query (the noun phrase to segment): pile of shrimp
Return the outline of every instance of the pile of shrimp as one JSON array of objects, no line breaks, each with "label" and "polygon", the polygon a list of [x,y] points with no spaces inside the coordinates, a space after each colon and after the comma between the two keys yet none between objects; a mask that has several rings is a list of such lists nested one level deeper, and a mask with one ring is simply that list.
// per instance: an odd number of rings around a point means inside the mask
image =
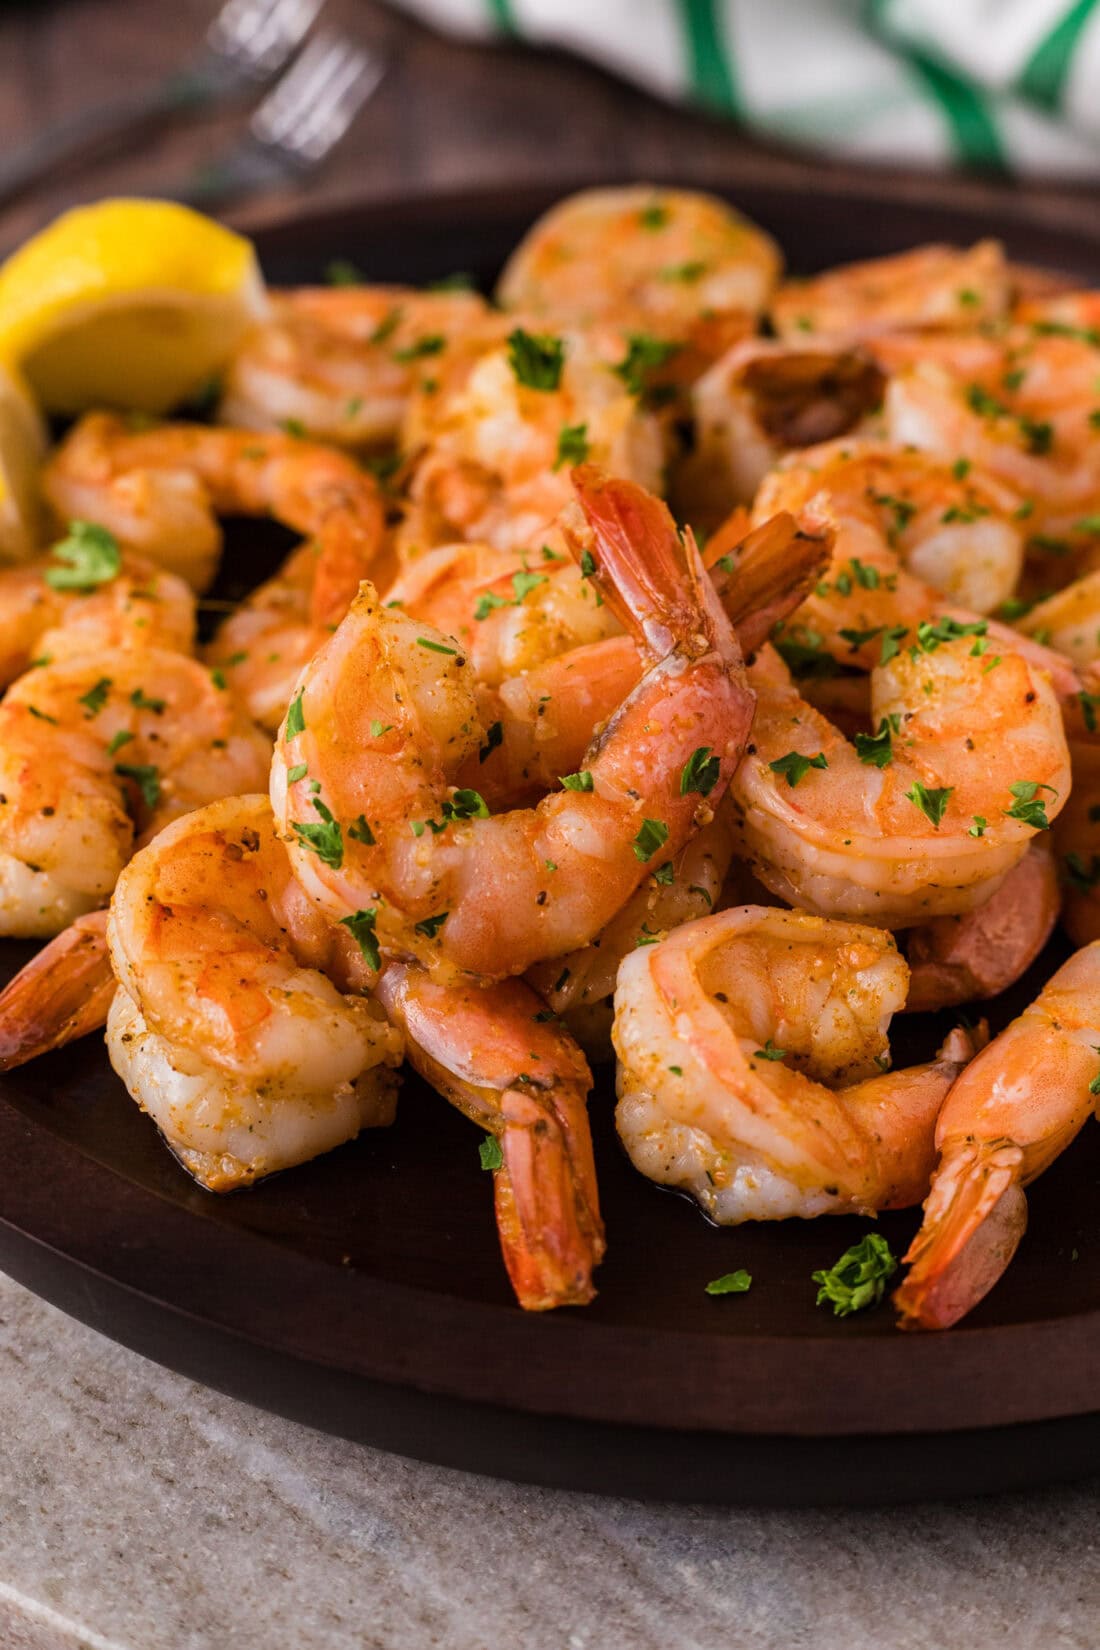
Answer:
[{"label": "pile of shrimp", "polygon": [[[1026,1230],[1026,1186],[1074,1139],[1100,1092],[1100,296],[1006,261],[1000,245],[933,246],[792,280],[772,239],[717,198],[635,185],[567,198],[528,232],[487,300],[458,280],[427,290],[360,284],[279,292],[228,366],[212,423],[138,423],[116,408],[82,416],[44,461],[40,489],[50,532],[36,559],[0,570],[0,934],[47,941],[0,995],[0,1071],[105,1028],[110,1063],[189,1175],[213,1193],[244,1186],[393,1120],[404,1062],[482,1129],[504,1261],[519,1305],[532,1311],[589,1302],[605,1244],[589,1118],[592,1061],[616,1061],[618,1134],[639,1173],[687,1194],[718,1224],[924,1207],[895,1299],[902,1327],[948,1328],[995,1286]],[[273,517],[301,538],[282,566],[196,642],[196,603],[216,575],[225,516]],[[888,1037],[895,1014],[970,1009],[923,1064],[893,1068]],[[1020,1015],[990,1039],[984,1012],[1043,956],[1058,922],[1075,947]]]}]

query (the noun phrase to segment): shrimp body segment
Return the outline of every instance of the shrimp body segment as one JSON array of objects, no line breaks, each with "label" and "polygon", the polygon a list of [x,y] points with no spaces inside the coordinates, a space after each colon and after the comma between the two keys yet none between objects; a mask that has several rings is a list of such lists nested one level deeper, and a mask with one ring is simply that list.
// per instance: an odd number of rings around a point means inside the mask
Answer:
[{"label": "shrimp body segment", "polygon": [[284,847],[275,832],[266,795],[226,798],[173,823],[130,862],[112,900],[108,937],[119,988],[108,1020],[108,1048],[113,1065],[134,1098],[153,1118],[181,1163],[207,1189],[222,1191],[311,1158],[353,1137],[365,1126],[391,1122],[403,1039],[369,999],[346,990],[349,936],[319,915],[295,883]]},{"label": "shrimp body segment", "polygon": [[969,910],[990,896],[1036,834],[1054,819],[1070,790],[1070,763],[1059,704],[1046,676],[1020,656],[976,654],[969,635],[899,652],[871,673],[872,746],[850,743],[803,698],[773,648],[762,649],[748,674],[759,698],[751,748],[741,763],[731,794],[740,814],[743,847],[758,877],[781,898],[822,915],[850,917],[898,928]]},{"label": "shrimp body segment", "polygon": [[1045,1170],[1070,1143],[1095,1109],[1100,1037],[1100,942],[1077,951],[1051,978],[1034,1002],[982,1051],[952,1089],[939,1118],[935,1134],[939,1158],[920,1229],[906,1257],[911,1267],[895,1298],[903,1328],[946,1328],[959,1320],[992,1288],[1008,1265],[1027,1225],[1027,1208],[1023,1188]]},{"label": "shrimp body segment", "polygon": [[788,280],[774,296],[770,315],[779,335],[804,342],[806,333],[849,338],[871,337],[900,330],[932,329],[950,332],[970,331],[983,322],[1001,320],[1007,313],[1010,296],[1009,273],[1000,243],[984,239],[966,250],[936,243],[897,254],[841,266],[814,277]]},{"label": "shrimp body segment", "polygon": [[263,783],[269,744],[204,667],[183,655],[150,649],[61,659],[29,671],[10,687],[0,705],[0,933],[28,937],[47,937],[106,900],[138,837],[153,833],[171,819],[218,796]]},{"label": "shrimp body segment", "polygon": [[580,502],[570,545],[632,627],[649,663],[647,671],[590,746],[581,771],[535,807],[490,816],[479,794],[452,786],[462,764],[490,741],[479,719],[473,675],[456,642],[383,605],[366,585],[347,618],[305,671],[281,732],[272,773],[272,801],[304,887],[335,915],[374,909],[382,953],[491,980],[522,972],[535,961],[571,950],[595,937],[654,867],[671,858],[715,811],[744,743],[753,711],[736,637],[689,540],[681,541],[665,508],[641,489],[581,469],[574,473]]},{"label": "shrimp body segment", "polygon": [[618,1131],[634,1164],[651,1179],[689,1191],[712,1218],[722,1223],[898,1208],[921,1199],[934,1163],[933,1135],[937,1111],[972,1050],[966,1037],[956,1032],[931,1064],[889,1073],[889,1020],[905,1003],[909,973],[890,936],[880,930],[769,907],[741,906],[686,924],[655,945],[636,950],[623,960],[616,989],[614,1039],[618,1060]]},{"label": "shrimp body segment", "polygon": [[46,495],[63,519],[91,520],[109,529],[123,545],[180,574],[199,590],[209,584],[222,543],[217,515],[273,516],[286,526],[319,540],[326,571],[324,589],[347,605],[362,574],[363,561],[379,554],[384,524],[377,486],[349,455],[288,435],[173,423],[132,432],[121,418],[93,413],[80,420],[49,460],[42,477]]}]

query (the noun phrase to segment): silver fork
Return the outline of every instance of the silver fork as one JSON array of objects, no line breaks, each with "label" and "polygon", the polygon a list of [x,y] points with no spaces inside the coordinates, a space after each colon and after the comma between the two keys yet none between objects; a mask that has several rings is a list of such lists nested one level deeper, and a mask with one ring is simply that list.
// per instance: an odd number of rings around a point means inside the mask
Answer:
[{"label": "silver fork", "polygon": [[385,74],[384,59],[333,31],[322,31],[311,41],[254,112],[245,137],[223,157],[203,169],[184,186],[166,191],[172,198],[204,207],[301,177],[321,163],[346,132]]},{"label": "silver fork", "polygon": [[150,88],[101,106],[87,108],[23,144],[0,162],[0,203],[23,191],[58,166],[77,157],[84,161],[157,123],[233,100],[277,76],[301,45],[323,5],[323,0],[226,0],[208,29],[204,42],[188,64]]}]

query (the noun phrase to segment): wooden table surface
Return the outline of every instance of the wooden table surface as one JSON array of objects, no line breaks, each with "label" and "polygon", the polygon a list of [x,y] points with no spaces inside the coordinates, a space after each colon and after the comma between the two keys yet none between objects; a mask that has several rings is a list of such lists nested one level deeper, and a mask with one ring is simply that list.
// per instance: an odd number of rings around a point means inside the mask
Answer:
[{"label": "wooden table surface", "polygon": [[[382,52],[390,64],[384,83],[326,167],[304,187],[250,200],[230,215],[247,227],[296,211],[301,202],[333,204],[459,186],[615,177],[713,180],[735,189],[739,180],[803,181],[824,170],[858,180],[859,172],[753,142],[730,124],[666,107],[595,69],[558,53],[536,53],[512,44],[488,48],[445,40],[386,6],[366,0],[327,0],[326,19]],[[86,102],[102,101],[175,67],[200,38],[215,9],[214,0],[0,0],[0,141],[8,147]],[[66,205],[112,192],[157,192],[219,155],[242,120],[240,111],[143,138],[136,153],[63,173],[0,215],[0,247],[7,249]],[[917,203],[947,192],[976,204],[995,200],[1009,185],[977,179],[893,176],[898,192]],[[1086,218],[1096,190],[1041,184],[1021,189],[1038,220],[1056,223]]]}]

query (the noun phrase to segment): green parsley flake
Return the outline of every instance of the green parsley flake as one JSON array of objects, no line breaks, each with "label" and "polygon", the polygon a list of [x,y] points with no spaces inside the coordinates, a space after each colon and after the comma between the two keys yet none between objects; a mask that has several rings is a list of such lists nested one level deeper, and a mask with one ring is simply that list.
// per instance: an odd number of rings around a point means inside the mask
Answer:
[{"label": "green parsley flake", "polygon": [[769,1037],[765,1042],[764,1047],[754,1050],[754,1058],[759,1058],[771,1062],[779,1062],[785,1058],[787,1051],[774,1045],[773,1040]]},{"label": "green parsley flake", "polygon": [[377,907],[359,910],[340,920],[341,925],[349,929],[370,969],[377,970],[381,968],[381,956],[376,934]]},{"label": "green parsley flake", "polygon": [[742,1268],[713,1279],[705,1285],[705,1292],[711,1296],[718,1296],[748,1292],[752,1282],[751,1274]]},{"label": "green parsley flake", "polygon": [[844,1253],[832,1268],[812,1273],[812,1281],[819,1285],[816,1301],[817,1305],[831,1304],[835,1316],[842,1317],[876,1306],[883,1297],[887,1282],[897,1269],[897,1263],[885,1238],[876,1232],[871,1232]]},{"label": "green parsley flake", "polygon": [[375,846],[376,839],[362,812],[348,828],[348,837],[367,846]]},{"label": "green parsley flake", "polygon": [[440,334],[424,335],[408,346],[394,351],[393,357],[396,362],[405,363],[436,355],[442,352],[446,345],[445,335]]},{"label": "green parsley flake", "polygon": [[592,773],[587,770],[582,770],[576,773],[560,776],[559,782],[565,789],[580,792],[591,792],[594,788],[594,781]]},{"label": "green parsley flake", "polygon": [[556,471],[566,464],[577,465],[585,463],[589,455],[589,447],[587,439],[587,423],[583,422],[575,425],[564,425],[559,432],[556,455],[553,468]]},{"label": "green parsley flake", "polygon": [[769,771],[786,776],[789,787],[794,788],[811,768],[822,770],[828,768],[828,760],[822,751],[811,758],[792,750],[782,757],[769,763]]},{"label": "green parsley flake", "polygon": [[290,704],[286,718],[285,736],[288,740],[296,737],[305,731],[305,722],[302,704],[304,689]]},{"label": "green parsley flake", "polygon": [[142,765],[119,763],[114,766],[114,772],[121,777],[130,779],[137,785],[145,805],[151,809],[157,805],[161,796],[161,786],[159,773],[156,765],[146,764]]},{"label": "green parsley flake", "polygon": [[426,649],[441,654],[451,656],[457,656],[457,649],[424,637],[416,638],[417,644]]},{"label": "green parsley flake", "polygon": [[103,708],[107,700],[112,684],[112,678],[102,677],[84,694],[79,697],[78,702],[85,707],[85,714],[88,719],[94,718]]},{"label": "green parsley flake", "polygon": [[487,1171],[496,1171],[503,1167],[504,1160],[502,1150],[498,1140],[493,1135],[486,1135],[479,1146],[479,1159],[481,1169]]},{"label": "green parsley flake", "polygon": [[660,368],[683,347],[680,343],[661,339],[645,334],[629,334],[627,356],[612,369],[621,380],[632,395],[640,396],[646,388],[647,374]]},{"label": "green parsley flake", "polygon": [[1038,799],[1038,791],[1045,790],[1050,792],[1054,798],[1058,795],[1051,786],[1035,782],[1019,782],[1010,785],[1009,789],[1015,799],[1013,806],[1002,811],[1008,817],[1022,822],[1036,829],[1044,830],[1050,828],[1051,821],[1047,817],[1045,800]]},{"label": "green parsley flake", "polygon": [[292,828],[304,847],[315,854],[325,864],[337,870],[343,863],[344,849],[341,827],[325,803],[315,796],[312,805],[320,817],[320,822],[304,824],[292,821]]},{"label": "green parsley flake", "polygon": [[680,782],[680,795],[697,793],[705,797],[712,792],[720,776],[720,758],[711,754],[712,746],[702,746],[695,750],[682,770]]},{"label": "green parsley flake", "polygon": [[447,919],[450,911],[444,911],[414,924],[414,931],[430,939],[436,938],[441,928]]},{"label": "green parsley flake", "polygon": [[516,328],[507,338],[509,364],[518,382],[529,389],[545,392],[553,392],[559,389],[565,358],[564,340],[552,335],[528,333],[524,328]]},{"label": "green parsley flake", "polygon": [[499,747],[503,742],[503,725],[501,721],[496,721],[490,725],[486,731],[486,743],[479,748],[479,763],[484,763],[495,748]]},{"label": "green parsley flake", "polygon": [[913,786],[905,794],[906,798],[922,811],[937,830],[943,819],[949,797],[953,793],[954,787],[935,788],[927,788],[918,782],[914,782]]},{"label": "green parsley flake", "polygon": [[121,567],[121,550],[117,539],[109,530],[99,524],[75,519],[70,523],[68,536],[52,548],[51,556],[54,562],[62,564],[48,566],[44,573],[45,582],[53,589],[60,591],[92,589],[117,577]]},{"label": "green parsley flake", "polygon": [[645,818],[632,844],[635,857],[646,864],[669,839],[669,826],[662,821]]},{"label": "green parsley flake", "polygon": [[287,771],[287,780],[288,784],[295,784],[306,776],[308,772],[308,764],[304,762],[295,765]]}]

